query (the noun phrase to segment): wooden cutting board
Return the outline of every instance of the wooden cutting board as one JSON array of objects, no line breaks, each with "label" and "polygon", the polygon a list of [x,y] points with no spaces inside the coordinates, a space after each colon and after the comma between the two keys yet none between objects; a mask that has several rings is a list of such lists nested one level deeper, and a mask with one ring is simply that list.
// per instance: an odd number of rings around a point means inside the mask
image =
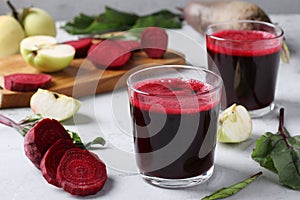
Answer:
[{"label": "wooden cutting board", "polygon": [[[52,76],[52,81],[51,86],[47,89],[49,90],[70,96],[77,98],[90,95],[111,91],[116,87],[124,87],[127,76],[135,70],[149,66],[167,64],[186,64],[184,56],[180,53],[169,50],[162,59],[154,59],[148,58],[146,54],[142,51],[135,52],[129,62],[119,70],[104,70],[96,68],[93,64],[86,59],[74,59],[70,66],[59,72],[49,74]],[[25,62],[21,55],[17,54],[0,60],[0,108],[26,107],[29,106],[30,99],[34,92],[15,92],[4,89],[3,76],[15,73],[41,73],[31,66],[25,63]]]}]

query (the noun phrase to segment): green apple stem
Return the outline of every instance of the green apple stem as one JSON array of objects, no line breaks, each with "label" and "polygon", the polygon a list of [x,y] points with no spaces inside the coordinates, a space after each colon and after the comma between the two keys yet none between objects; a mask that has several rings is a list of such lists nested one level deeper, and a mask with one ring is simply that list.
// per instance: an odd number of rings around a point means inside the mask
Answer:
[{"label": "green apple stem", "polygon": [[14,18],[18,21],[21,23],[19,24],[23,24],[19,21],[19,17],[18,19],[19,14],[14,6],[9,0],[5,0],[7,4],[11,10]]}]

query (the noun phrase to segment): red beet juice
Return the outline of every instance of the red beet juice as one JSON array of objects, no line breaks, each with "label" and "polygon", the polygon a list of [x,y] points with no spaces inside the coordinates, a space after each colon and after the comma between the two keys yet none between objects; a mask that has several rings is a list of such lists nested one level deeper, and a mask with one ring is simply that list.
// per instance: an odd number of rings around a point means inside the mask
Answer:
[{"label": "red beet juice", "polygon": [[154,79],[139,82],[133,87],[144,93],[134,92],[130,100],[133,123],[134,141],[137,163],[142,174],[148,176],[169,179],[183,179],[197,176],[202,174],[212,168],[214,160],[215,141],[219,108],[219,98],[214,98],[215,93],[211,94],[210,90],[212,86],[193,79],[185,80],[177,78]]},{"label": "red beet juice", "polygon": [[227,101],[227,107],[235,103],[244,105],[249,110],[255,110],[264,108],[270,105],[274,100],[275,89],[280,56],[281,42],[274,34],[255,30],[225,30],[216,32],[206,38],[208,55],[209,55],[217,66],[223,80],[225,88]]}]

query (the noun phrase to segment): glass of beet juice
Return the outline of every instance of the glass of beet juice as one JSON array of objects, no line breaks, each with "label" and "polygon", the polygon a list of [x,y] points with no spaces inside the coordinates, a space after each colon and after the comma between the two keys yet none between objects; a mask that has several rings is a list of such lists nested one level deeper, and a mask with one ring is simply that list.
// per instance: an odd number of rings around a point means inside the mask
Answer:
[{"label": "glass of beet juice", "polygon": [[161,187],[174,188],[192,186],[204,182],[212,175],[214,166],[214,154],[216,143],[216,134],[221,95],[222,81],[221,77],[214,73],[204,68],[182,65],[166,65],[164,66],[157,66],[143,69],[130,75],[127,81],[131,113],[133,125],[133,134],[136,159],[139,170],[142,176],[147,182]]},{"label": "glass of beet juice", "polygon": [[249,110],[252,117],[259,117],[271,111],[274,107],[274,99],[278,69],[280,60],[280,52],[284,34],[281,28],[273,24],[264,22],[247,20],[225,22],[211,25],[207,28],[206,37],[206,44],[208,55],[208,61],[209,69],[213,70],[213,68],[218,69],[223,79],[226,95],[226,103],[225,107],[228,107],[234,103],[243,105]]}]

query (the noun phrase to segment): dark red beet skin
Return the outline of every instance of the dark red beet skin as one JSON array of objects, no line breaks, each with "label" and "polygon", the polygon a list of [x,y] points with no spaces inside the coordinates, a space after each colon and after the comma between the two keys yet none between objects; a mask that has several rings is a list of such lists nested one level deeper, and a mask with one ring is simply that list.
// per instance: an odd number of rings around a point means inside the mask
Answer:
[{"label": "dark red beet skin", "polygon": [[91,47],[92,43],[92,38],[82,38],[84,39],[74,40],[64,42],[64,44],[68,44],[74,47],[76,51],[75,56],[75,58],[83,58],[87,56],[89,48]]},{"label": "dark red beet skin", "polygon": [[89,51],[88,58],[96,67],[104,69],[117,69],[125,65],[130,59],[132,54],[131,51],[125,48],[116,41],[108,40],[107,40],[100,42],[98,45],[92,46],[93,50]]},{"label": "dark red beet skin", "polygon": [[129,51],[133,51],[140,50],[141,46],[141,43],[135,40],[117,40],[116,42],[123,47]]},{"label": "dark red beet skin", "polygon": [[49,148],[59,139],[63,138],[69,140],[73,141],[72,140],[70,136],[63,126],[57,120],[53,119],[45,118],[39,122],[33,127],[31,128],[25,136],[24,141],[24,147],[25,155],[31,160],[34,165],[38,168],[40,167],[40,163],[44,155]]},{"label": "dark red beet skin", "polygon": [[146,53],[150,58],[162,58],[165,53],[167,49],[168,43],[168,36],[165,30],[157,27],[148,27],[142,32],[141,39],[141,47]]},{"label": "dark red beet skin", "polygon": [[73,148],[77,147],[76,146],[71,140],[67,139],[59,139],[49,148],[43,157],[40,164],[40,168],[43,176],[46,180],[49,183],[58,187],[61,187],[56,178],[57,170],[57,169],[61,159],[63,156],[66,150]]},{"label": "dark red beet skin", "polygon": [[106,168],[105,164],[99,159],[97,155],[92,153],[87,150],[83,150],[78,148],[74,148],[66,151],[64,155],[61,160],[57,170],[57,180],[60,184],[63,189],[73,195],[86,196],[96,194],[103,186],[107,179],[107,175]]},{"label": "dark red beet skin", "polygon": [[46,74],[28,74],[16,73],[18,74],[13,74],[4,76],[4,85],[5,89],[13,91],[26,92],[35,91],[39,88],[41,88],[45,89],[49,87],[51,83],[51,76]]}]

